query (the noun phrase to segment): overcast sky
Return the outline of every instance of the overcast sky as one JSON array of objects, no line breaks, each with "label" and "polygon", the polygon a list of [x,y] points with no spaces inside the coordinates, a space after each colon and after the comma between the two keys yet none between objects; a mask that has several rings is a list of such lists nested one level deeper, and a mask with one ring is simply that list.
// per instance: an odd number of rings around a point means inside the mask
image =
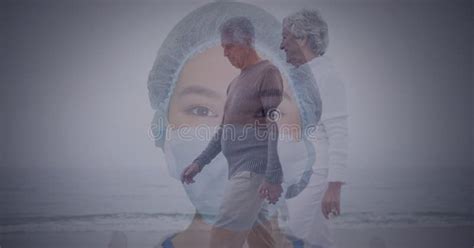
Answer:
[{"label": "overcast sky", "polygon": [[[0,125],[2,145],[2,166],[80,166],[84,165],[134,167],[162,163],[162,154],[148,137],[148,131],[153,113],[148,101],[147,78],[160,44],[174,25],[188,13],[208,1],[181,1],[176,2],[150,1],[117,2],[107,1],[12,1],[2,7],[1,30],[1,91],[2,117]],[[305,7],[319,8],[329,24],[330,38],[328,56],[332,57],[347,86],[350,117],[350,165],[354,167],[387,166],[466,166],[473,163],[473,94],[472,3],[468,1],[335,1],[292,1],[288,3],[269,1],[254,2],[279,18]]]}]

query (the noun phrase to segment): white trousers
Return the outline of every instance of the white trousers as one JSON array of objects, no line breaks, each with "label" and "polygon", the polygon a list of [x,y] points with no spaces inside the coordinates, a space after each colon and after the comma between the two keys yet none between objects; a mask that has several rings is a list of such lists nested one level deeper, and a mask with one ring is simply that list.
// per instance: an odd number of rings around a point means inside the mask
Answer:
[{"label": "white trousers", "polygon": [[287,227],[292,235],[305,241],[305,247],[324,248],[334,248],[331,231],[329,227],[329,221],[322,215],[321,206],[322,199],[327,188],[327,181],[328,169],[319,169],[314,171],[309,183],[305,189],[296,197],[286,200],[287,214]]}]

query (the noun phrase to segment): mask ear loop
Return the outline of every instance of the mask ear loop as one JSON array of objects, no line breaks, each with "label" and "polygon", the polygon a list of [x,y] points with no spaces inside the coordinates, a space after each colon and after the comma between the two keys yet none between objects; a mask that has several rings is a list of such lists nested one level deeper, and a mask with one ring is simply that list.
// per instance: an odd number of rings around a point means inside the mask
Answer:
[{"label": "mask ear loop", "polygon": [[312,167],[316,160],[316,155],[315,148],[312,142],[310,142],[306,137],[302,137],[308,154],[308,158],[304,173],[303,174],[298,182],[290,185],[287,189],[285,195],[285,199],[290,199],[296,196],[304,190],[309,183],[311,177],[313,173],[313,171]]}]

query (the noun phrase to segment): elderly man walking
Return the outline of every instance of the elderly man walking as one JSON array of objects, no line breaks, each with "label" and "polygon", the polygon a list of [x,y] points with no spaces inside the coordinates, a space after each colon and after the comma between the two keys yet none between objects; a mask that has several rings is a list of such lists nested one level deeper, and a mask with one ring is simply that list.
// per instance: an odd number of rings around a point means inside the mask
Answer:
[{"label": "elderly man walking", "polygon": [[[229,170],[229,182],[226,187],[223,201],[219,210],[219,214],[211,232],[210,247],[242,247],[249,232],[258,220],[262,219],[265,214],[264,199],[275,204],[283,192],[281,186],[283,175],[281,166],[277,152],[278,128],[275,118],[278,114],[277,106],[282,102],[283,88],[283,82],[279,70],[267,60],[262,60],[258,55],[254,47],[255,32],[251,21],[244,17],[234,17],[225,22],[220,28],[221,38],[221,43],[224,49],[224,55],[233,66],[241,70],[240,74],[231,82],[227,90],[228,94],[224,108],[224,115],[219,129],[206,148],[182,173],[182,180],[185,184],[194,182],[194,177],[215,157],[222,151],[228,162]],[[267,247],[272,247],[272,241],[269,241]]]},{"label": "elderly man walking", "polygon": [[344,85],[337,75],[329,59],[325,55],[328,44],[328,26],[317,10],[302,10],[283,19],[282,41],[280,48],[286,52],[287,62],[297,67],[306,65],[310,67],[319,90],[323,106],[321,119],[316,130],[316,149],[317,159],[313,169],[314,173],[308,185],[299,195],[294,198],[287,200],[289,215],[289,227],[296,237],[304,240],[306,247],[323,248],[334,247],[328,225],[328,220],[331,215],[336,216],[340,214],[340,201],[341,187],[346,180],[346,173],[348,138],[346,99]]}]

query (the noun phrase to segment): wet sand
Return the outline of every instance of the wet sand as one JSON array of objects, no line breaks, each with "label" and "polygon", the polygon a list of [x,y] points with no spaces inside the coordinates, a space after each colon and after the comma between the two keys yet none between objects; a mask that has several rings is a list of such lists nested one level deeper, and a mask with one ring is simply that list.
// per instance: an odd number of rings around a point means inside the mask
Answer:
[{"label": "wet sand", "polygon": [[[431,227],[377,228],[339,229],[335,229],[334,233],[337,247],[342,248],[465,248],[470,248],[474,247],[474,226],[467,227]],[[111,232],[42,232],[26,233],[13,233],[1,234],[0,239],[0,248],[80,248],[107,248],[111,237]],[[159,244],[167,234],[158,232],[141,232],[125,232],[128,240],[128,247],[133,248],[148,248],[161,247]],[[199,247],[191,246],[188,248],[201,248]]]}]

